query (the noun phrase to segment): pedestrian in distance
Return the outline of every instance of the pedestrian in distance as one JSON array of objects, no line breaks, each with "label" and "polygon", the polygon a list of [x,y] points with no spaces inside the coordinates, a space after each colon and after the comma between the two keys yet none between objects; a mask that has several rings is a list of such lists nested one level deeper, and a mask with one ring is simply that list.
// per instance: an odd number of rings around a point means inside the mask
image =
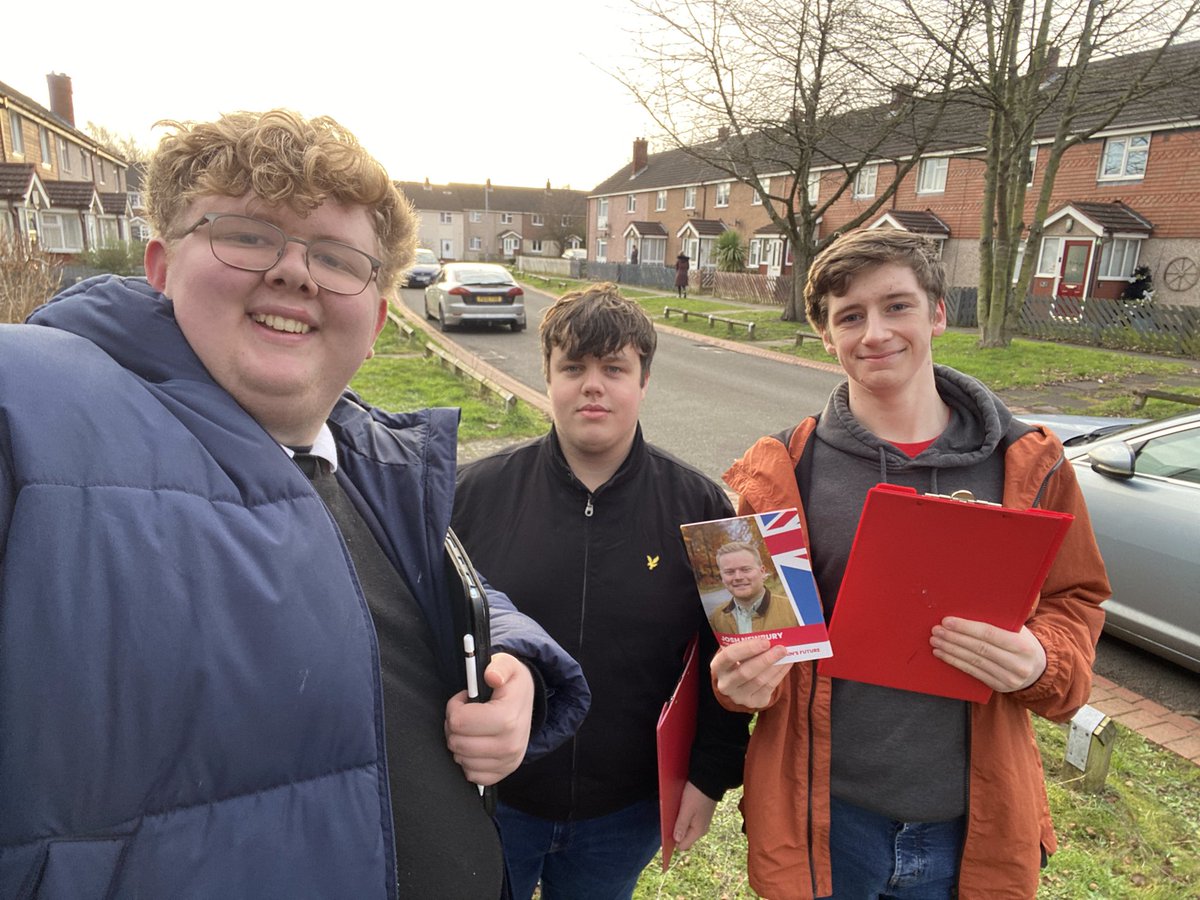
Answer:
[{"label": "pedestrian in distance", "polygon": [[[620,296],[616,284],[597,284],[562,296],[545,314],[540,329],[543,364],[552,411],[552,428],[545,436],[466,466],[460,475],[453,524],[477,564],[525,612],[541,623],[581,664],[593,694],[593,707],[576,736],[552,754],[522,766],[500,784],[498,817],[515,897],[528,900],[540,879],[542,900],[620,900],[631,896],[639,876],[660,845],[655,724],[680,675],[686,647],[698,637],[700,662],[706,667],[716,650],[681,536],[680,524],[728,517],[733,512],[722,490],[702,474],[644,440],[639,422],[640,406],[647,390],[656,343],[654,324],[637,304]],[[691,750],[689,774],[672,837],[685,850],[706,832],[718,800],[741,780],[749,717],[720,709],[708,678],[701,678],[697,734]]]},{"label": "pedestrian in distance", "polygon": [[147,898],[499,898],[504,892],[502,848],[479,791],[567,738],[587,710],[587,689],[577,666],[540,627],[493,591],[487,702],[468,703],[462,635],[454,626],[443,546],[452,508],[457,411],[430,410],[394,415],[371,407],[346,388],[387,320],[387,295],[414,255],[416,217],[383,168],[336,121],[279,111],[229,114],[208,123],[173,123],[149,164],[145,198],[155,233],[145,250],[146,279],[101,276],[71,287],[18,326],[0,326],[0,863],[0,896]]},{"label": "pedestrian in distance", "polygon": [[689,270],[690,262],[689,258],[686,254],[681,252],[677,257],[674,268],[676,272],[674,283],[677,290],[677,296],[681,298],[686,298],[689,281]]},{"label": "pedestrian in distance", "polygon": [[[821,251],[808,273],[805,298],[808,320],[847,375],[821,412],[782,434],[761,439],[725,474],[744,514],[795,507],[805,515],[813,569],[827,617],[833,609],[866,492],[880,480],[942,495],[966,488],[977,498],[1020,510],[1037,506],[1075,516],[1029,618],[1017,633],[961,618],[944,617],[928,637],[934,656],[984,682],[995,693],[983,704],[819,676],[814,662],[776,665],[784,650],[757,639],[722,649],[711,665],[719,694],[729,708],[759,711],[747,758],[743,805],[750,884],[760,895],[778,900],[797,898],[1031,898],[1037,893],[1040,868],[1056,847],[1029,713],[1064,722],[1088,700],[1095,645],[1104,619],[1100,604],[1111,593],[1073,470],[1051,432],[1019,422],[993,393],[974,379],[931,361],[932,340],[946,329],[945,274],[933,242],[906,232],[883,229],[848,233]],[[930,535],[928,566],[957,550]]]}]

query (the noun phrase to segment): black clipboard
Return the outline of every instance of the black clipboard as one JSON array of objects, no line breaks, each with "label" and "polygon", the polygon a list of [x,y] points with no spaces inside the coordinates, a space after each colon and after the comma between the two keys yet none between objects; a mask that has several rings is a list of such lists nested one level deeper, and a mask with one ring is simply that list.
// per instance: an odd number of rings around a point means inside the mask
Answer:
[{"label": "black clipboard", "polygon": [[[486,702],[493,695],[483,676],[490,661],[490,610],[488,606],[486,590],[457,535],[450,528],[445,539],[445,567],[450,596],[456,651],[463,652],[463,636],[471,635],[474,646],[475,681],[478,687],[477,695],[469,702]],[[496,799],[495,786],[488,786],[481,792],[487,813],[494,815]],[[463,690],[467,687],[464,673],[462,683]],[[466,672],[462,666],[459,671]]]}]

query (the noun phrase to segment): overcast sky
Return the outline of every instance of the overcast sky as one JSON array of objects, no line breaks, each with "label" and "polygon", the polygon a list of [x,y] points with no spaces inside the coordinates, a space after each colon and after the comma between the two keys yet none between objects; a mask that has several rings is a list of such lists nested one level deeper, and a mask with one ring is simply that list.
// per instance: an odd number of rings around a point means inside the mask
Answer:
[{"label": "overcast sky", "polygon": [[330,114],[351,129],[397,180],[451,181],[536,186],[546,183],[588,190],[628,162],[633,138],[652,131],[650,120],[617,82],[601,70],[628,61],[634,45],[626,29],[635,26],[627,0],[430,0],[264,3],[248,0],[182,4],[133,0],[114,6],[74,0],[51,4],[10,4],[4,15],[5,46],[0,58],[0,80],[48,108],[46,73],[56,71],[72,77],[77,128],[91,121],[152,147],[158,138],[152,124],[162,118],[207,120],[227,111],[287,106],[308,115]]}]

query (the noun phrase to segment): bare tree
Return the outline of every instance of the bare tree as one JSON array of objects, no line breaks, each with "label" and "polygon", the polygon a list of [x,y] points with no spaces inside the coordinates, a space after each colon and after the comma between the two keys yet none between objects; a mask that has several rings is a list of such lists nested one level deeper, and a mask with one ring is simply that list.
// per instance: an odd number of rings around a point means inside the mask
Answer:
[{"label": "bare tree", "polygon": [[85,131],[108,151],[130,163],[146,163],[150,156],[150,152],[138,144],[134,138],[128,135],[120,135],[104,126],[88,121],[85,126]]},{"label": "bare tree", "polygon": [[[988,119],[984,145],[985,183],[981,220],[978,310],[982,346],[1008,346],[1034,274],[1045,221],[1063,154],[1108,127],[1132,104],[1152,102],[1160,109],[1194,110],[1199,71],[1194,63],[1178,64],[1169,50],[1195,27],[1200,0],[1008,0],[971,0],[963,18],[972,24],[966,40],[944,44],[944,52],[957,54],[962,100],[979,106]],[[1027,190],[1032,183],[1031,154],[1036,141],[1042,179],[1031,214],[1027,212]],[[918,0],[909,0],[908,9],[915,21],[925,18]],[[924,30],[929,40],[940,40],[938,23],[930,23]],[[1122,55],[1117,72],[1114,57]]]},{"label": "bare tree", "polygon": [[39,306],[44,303],[58,290],[60,279],[60,267],[55,257],[32,245],[22,237],[0,233],[0,323],[20,323]]},{"label": "bare tree", "polygon": [[566,189],[547,189],[538,207],[544,223],[541,233],[544,241],[555,242],[560,253],[568,247],[568,243],[572,238],[583,239],[586,235],[586,214],[587,202],[585,193]]},{"label": "bare tree", "polygon": [[[765,211],[792,247],[794,279],[782,319],[792,321],[803,319],[803,276],[816,253],[836,235],[816,236],[821,215],[848,192],[865,167],[882,163],[874,199],[843,227],[859,227],[877,214],[930,143],[937,137],[958,61],[957,40],[969,27],[956,2],[945,3],[936,41],[929,38],[930,18],[905,16],[896,5],[880,0],[786,0],[768,5],[752,0],[632,0],[648,23],[639,38],[639,65],[614,73],[652,117],[666,141],[714,170],[714,177],[731,177],[748,185],[763,198]],[[819,173],[820,184],[814,201],[809,184]]]}]

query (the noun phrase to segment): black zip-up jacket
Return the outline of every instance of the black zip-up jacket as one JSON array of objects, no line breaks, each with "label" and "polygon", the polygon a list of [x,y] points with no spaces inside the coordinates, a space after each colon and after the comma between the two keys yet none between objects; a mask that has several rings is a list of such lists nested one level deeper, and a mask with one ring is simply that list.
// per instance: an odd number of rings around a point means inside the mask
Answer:
[{"label": "black zip-up jacket", "polygon": [[591,710],[575,737],[557,750],[518,769],[500,785],[500,799],[523,812],[552,820],[584,819],[607,814],[657,795],[655,725],[681,673],[684,651],[695,633],[700,635],[702,673],[697,735],[690,759],[690,781],[712,799],[741,783],[749,717],[721,709],[713,696],[707,672],[716,644],[700,601],[679,529],[680,524],[730,517],[733,511],[723,491],[703,474],[643,440],[639,426],[629,455],[610,480],[592,493],[572,474],[553,433],[463,467],[456,492],[453,525],[478,569],[522,611],[536,620],[581,664],[593,695]]}]

